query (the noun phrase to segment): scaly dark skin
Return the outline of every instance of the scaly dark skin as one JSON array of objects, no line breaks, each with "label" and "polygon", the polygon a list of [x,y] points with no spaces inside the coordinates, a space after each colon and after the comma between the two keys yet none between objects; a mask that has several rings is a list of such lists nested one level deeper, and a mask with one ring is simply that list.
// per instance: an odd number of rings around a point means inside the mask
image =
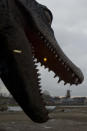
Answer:
[{"label": "scaly dark skin", "polygon": [[71,85],[74,84],[76,85],[81,84],[84,78],[82,73],[79,68],[74,65],[64,53],[60,47],[59,46],[56,40],[54,35],[54,31],[52,30],[51,25],[53,17],[51,11],[46,7],[38,3],[34,0],[0,0],[0,43],[1,41],[0,50],[0,76],[2,80],[8,89],[27,115],[34,121],[40,123],[45,122],[49,119],[47,110],[45,109],[45,105],[43,101],[42,96],[40,92],[40,82],[39,75],[36,68],[35,61],[34,61],[36,57],[37,61],[38,62],[39,62],[47,68],[55,73],[54,77],[58,76],[59,78],[59,83],[61,79],[62,80],[63,80],[65,84],[70,83]]}]

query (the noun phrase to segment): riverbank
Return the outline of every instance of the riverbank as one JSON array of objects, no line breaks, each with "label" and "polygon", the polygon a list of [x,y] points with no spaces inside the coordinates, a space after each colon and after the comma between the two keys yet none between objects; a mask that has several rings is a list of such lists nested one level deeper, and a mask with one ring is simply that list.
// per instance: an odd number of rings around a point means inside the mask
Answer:
[{"label": "riverbank", "polygon": [[83,110],[79,112],[74,112],[76,111],[71,112],[67,112],[55,110],[54,112],[50,113],[50,120],[47,122],[42,124],[38,124],[31,121],[31,119],[30,119],[22,112],[5,112],[1,113],[0,111],[0,131],[26,131],[24,130],[29,131],[36,131],[34,130],[41,131],[87,131],[87,112],[83,112]]}]

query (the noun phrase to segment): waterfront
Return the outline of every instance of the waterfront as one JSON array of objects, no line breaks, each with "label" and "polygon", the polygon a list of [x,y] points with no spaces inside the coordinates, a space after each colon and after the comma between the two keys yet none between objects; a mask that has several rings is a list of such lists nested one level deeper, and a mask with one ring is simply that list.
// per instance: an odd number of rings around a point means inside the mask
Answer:
[{"label": "waterfront", "polygon": [[[42,124],[38,124],[31,121],[32,120],[28,118],[22,111],[17,112],[13,111],[15,112],[0,112],[0,131],[26,131],[24,130],[29,131],[36,131],[34,130],[41,131],[87,131],[87,107],[83,108],[79,108],[79,110],[77,107],[71,110],[71,108],[67,107],[67,108],[62,107],[58,107],[52,112],[51,112],[49,116],[50,116],[50,120],[47,122]],[[71,111],[66,112],[67,109]]]}]

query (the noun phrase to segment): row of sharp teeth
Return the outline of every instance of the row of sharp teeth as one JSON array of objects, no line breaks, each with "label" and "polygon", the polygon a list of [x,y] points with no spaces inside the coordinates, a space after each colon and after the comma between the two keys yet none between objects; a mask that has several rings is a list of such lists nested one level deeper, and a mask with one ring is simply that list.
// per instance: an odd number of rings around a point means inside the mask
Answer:
[{"label": "row of sharp teeth", "polygon": [[33,59],[35,72],[37,76],[37,82],[40,88],[41,88],[40,85],[41,78],[39,78],[40,74],[38,73],[39,69],[38,71],[36,63],[34,56],[33,55]]},{"label": "row of sharp teeth", "polygon": [[[50,44],[45,38],[39,31],[38,34],[40,38],[44,41],[44,43],[46,43],[46,45],[49,49],[53,53],[60,63],[61,62],[62,65],[64,65],[65,69],[67,70],[68,73],[70,71],[70,68],[66,65],[66,63],[56,54],[56,52]],[[75,84],[78,84],[79,81],[79,79],[76,77],[75,73],[72,73],[72,77],[75,78]],[[59,83],[61,81],[61,79],[58,80]],[[63,84],[66,85],[67,83]],[[55,77],[55,76],[54,77]],[[76,78],[75,77],[76,77]]]},{"label": "row of sharp teeth", "polygon": [[67,66],[63,60],[56,54],[56,52],[50,44],[44,37],[45,36],[41,36],[43,35],[39,32],[38,34],[40,37],[44,42],[45,44],[46,42],[46,45],[55,56],[59,61],[60,63],[61,61],[62,66],[63,64],[67,71],[68,71],[71,69],[68,67]]},{"label": "row of sharp teeth", "polygon": [[[78,80],[80,79],[76,78],[75,78],[75,74],[73,72],[72,75],[73,79],[74,77],[75,79],[75,83],[78,84]],[[34,59],[34,62],[36,63],[40,62],[36,59]],[[62,80],[63,79],[59,78],[58,82],[59,84]],[[49,73],[51,70],[47,67],[44,65],[44,68],[48,68]],[[54,78],[58,77],[55,73]],[[66,83],[65,81],[64,85],[68,84]],[[42,67],[42,65],[44,64],[40,63]],[[41,80],[40,78],[39,81]],[[71,83],[70,85],[72,85]]]},{"label": "row of sharp teeth", "polygon": [[37,68],[36,61],[34,61],[35,59],[33,55],[33,59],[35,72],[37,76],[37,81],[36,79],[38,89],[37,87],[38,92],[39,91],[41,102],[42,100],[43,110],[44,108],[47,112],[46,107],[46,103],[44,99],[41,87],[41,78],[39,78],[40,74],[41,73],[38,73],[39,70]]}]

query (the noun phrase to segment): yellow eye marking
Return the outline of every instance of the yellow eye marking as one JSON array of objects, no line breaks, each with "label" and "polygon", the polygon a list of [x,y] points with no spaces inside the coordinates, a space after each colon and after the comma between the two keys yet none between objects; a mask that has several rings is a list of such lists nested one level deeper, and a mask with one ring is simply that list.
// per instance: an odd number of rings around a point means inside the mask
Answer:
[{"label": "yellow eye marking", "polygon": [[47,58],[42,59],[45,61],[43,62],[47,62]]},{"label": "yellow eye marking", "polygon": [[16,50],[16,49],[12,51],[15,53],[19,53],[19,54],[23,52],[20,50]]}]

